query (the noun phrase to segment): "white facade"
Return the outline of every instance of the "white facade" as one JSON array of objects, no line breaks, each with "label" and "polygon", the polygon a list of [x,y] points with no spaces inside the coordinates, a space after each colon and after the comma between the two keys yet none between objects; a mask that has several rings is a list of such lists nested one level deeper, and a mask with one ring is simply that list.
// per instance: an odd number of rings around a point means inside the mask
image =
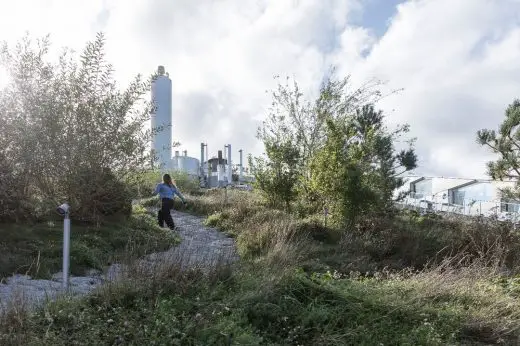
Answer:
[{"label": "white facade", "polygon": [[488,216],[495,215],[500,218],[505,216],[500,214],[518,213],[520,204],[517,202],[510,202],[503,199],[500,190],[506,188],[514,188],[516,182],[512,181],[500,181],[473,179],[452,178],[438,177],[408,177],[407,181],[400,191],[405,191],[409,193],[408,197],[401,203],[405,205],[412,206],[422,209],[430,209],[438,211],[452,212],[467,215],[481,215]]},{"label": "white facade", "polygon": [[152,82],[151,89],[152,101],[154,105],[154,109],[151,115],[151,123],[152,131],[157,131],[152,140],[152,148],[155,154],[158,158],[157,164],[160,169],[171,169],[172,145],[172,81],[165,73],[163,66],[159,66],[157,78]]},{"label": "white facade", "polygon": [[448,193],[451,188],[474,181],[471,179],[440,177],[421,177],[421,178],[412,180],[409,185],[410,193],[410,197],[437,203],[448,203]]},{"label": "white facade", "polygon": [[503,212],[518,211],[518,203],[507,203],[501,196],[500,190],[506,188],[513,188],[516,184],[511,181],[476,180],[470,183],[455,187],[449,192],[450,204],[455,205],[461,209],[464,214],[473,215],[486,215],[495,214]]}]

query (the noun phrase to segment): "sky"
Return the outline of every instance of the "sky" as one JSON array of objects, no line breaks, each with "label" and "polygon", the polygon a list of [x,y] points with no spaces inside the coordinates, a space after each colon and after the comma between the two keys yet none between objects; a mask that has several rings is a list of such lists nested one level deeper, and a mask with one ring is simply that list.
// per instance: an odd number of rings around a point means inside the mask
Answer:
[{"label": "sky", "polygon": [[[101,30],[106,34],[108,58],[116,70],[116,77],[123,85],[138,73],[149,75],[160,65],[164,65],[173,82],[173,140],[183,143],[178,150],[188,150],[189,155],[199,157],[201,141],[207,142],[211,156],[231,142],[235,162],[240,148],[246,153],[261,154],[263,147],[255,137],[256,129],[267,113],[271,100],[267,91],[276,87],[275,75],[294,77],[307,95],[314,95],[323,77],[332,65],[336,67],[339,76],[350,75],[354,86],[373,78],[385,80],[387,90],[403,89],[375,105],[386,113],[389,126],[404,123],[411,124],[410,135],[417,138],[416,144],[419,160],[418,174],[478,178],[485,178],[485,163],[494,157],[475,142],[476,131],[482,128],[497,128],[504,116],[504,110],[520,93],[520,0],[197,0],[133,0],[131,6],[124,0],[0,0],[0,40],[13,44],[27,31],[35,38],[49,33],[55,49],[65,46],[79,50]],[[0,85],[5,76],[0,72]]]}]

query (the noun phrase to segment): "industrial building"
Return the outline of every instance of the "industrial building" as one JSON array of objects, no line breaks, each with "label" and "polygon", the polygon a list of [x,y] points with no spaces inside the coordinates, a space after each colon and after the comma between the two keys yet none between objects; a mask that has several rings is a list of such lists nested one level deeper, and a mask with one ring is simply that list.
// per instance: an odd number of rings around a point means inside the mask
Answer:
[{"label": "industrial building", "polygon": [[195,179],[199,179],[203,187],[211,188],[218,187],[224,187],[234,183],[239,184],[250,182],[252,178],[244,174],[243,157],[243,150],[239,149],[239,164],[236,165],[237,169],[236,180],[233,179],[233,166],[231,144],[224,145],[224,150],[218,150],[217,157],[209,158],[207,143],[201,143],[201,154],[200,159],[193,157],[189,157],[185,149],[180,156],[179,151],[175,151],[175,155],[172,156],[173,137],[172,116],[172,82],[165,70],[164,66],[158,66],[157,74],[152,82],[151,93],[153,108],[151,115],[151,128],[154,133],[152,140],[152,151],[158,162],[153,166],[164,172],[173,171],[183,172],[191,176]]},{"label": "industrial building", "polygon": [[515,181],[499,181],[480,179],[450,178],[444,177],[430,177],[410,176],[407,183],[398,192],[408,192],[407,196],[401,203],[402,205],[419,207],[421,209],[451,212],[467,215],[497,216],[514,213],[518,213],[520,204],[518,201],[512,201],[504,199],[501,194],[502,189],[515,187]]},{"label": "industrial building", "polygon": [[231,144],[224,145],[224,150],[218,150],[216,157],[209,158],[208,153],[208,147],[206,143],[201,143],[201,155],[200,162],[204,162],[200,169],[201,185],[209,188],[222,187],[232,184],[235,185],[239,185],[251,182],[253,180],[251,176],[245,174],[245,169],[243,163],[243,149],[238,150],[239,156],[239,162],[236,166],[236,172],[234,172],[233,166]]},{"label": "industrial building", "polygon": [[175,155],[171,158],[171,169],[174,171],[180,171],[194,177],[199,177],[199,166],[200,164],[197,158],[187,156],[187,152],[185,149],[182,156],[179,155],[179,151],[175,151]]}]

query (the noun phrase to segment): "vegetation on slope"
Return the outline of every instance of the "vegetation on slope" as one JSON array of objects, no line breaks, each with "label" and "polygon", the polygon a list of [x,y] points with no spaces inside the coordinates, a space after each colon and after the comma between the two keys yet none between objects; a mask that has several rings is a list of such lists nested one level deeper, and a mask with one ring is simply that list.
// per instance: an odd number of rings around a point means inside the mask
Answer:
[{"label": "vegetation on slope", "polygon": [[[158,227],[154,218],[142,211],[134,209],[134,213],[127,219],[110,221],[99,226],[77,223],[72,223],[71,228],[70,270],[72,275],[83,275],[90,269],[103,270],[107,265],[139,257],[152,252],[163,251],[178,243],[179,239],[170,232],[165,229]],[[34,278],[49,278],[53,274],[62,270],[63,223],[60,219],[44,223],[26,224],[1,224],[2,236],[0,240],[0,278],[5,278],[14,274],[27,274]]]},{"label": "vegetation on slope", "polygon": [[[519,299],[520,287],[514,274],[506,275],[502,270],[515,267],[519,239],[514,235],[502,239],[499,226],[488,225],[479,231],[476,224],[468,224],[450,232],[446,220],[420,219],[408,215],[415,228],[401,228],[405,221],[384,233],[373,228],[364,230],[365,236],[346,238],[337,236],[337,230],[326,228],[316,220],[300,220],[288,214],[267,208],[253,195],[239,191],[228,191],[228,204],[224,206],[224,191],[214,191],[205,196],[189,197],[194,211],[214,210],[207,222],[223,228],[237,226],[230,233],[235,235],[245,259],[234,268],[222,267],[206,276],[196,269],[181,272],[179,263],[168,263],[152,273],[133,272],[125,281],[102,288],[91,297],[81,299],[77,302],[63,301],[52,303],[25,319],[13,314],[6,316],[1,334],[3,343],[46,344],[154,344],[279,345],[284,344],[371,345],[376,344],[423,345],[515,343],[520,333]],[[456,256],[442,259],[425,266],[427,259],[434,260],[436,251],[451,242],[455,244],[451,250]],[[441,243],[431,243],[436,228],[439,236],[444,229],[445,235]],[[512,256],[510,264],[501,261],[505,253]],[[393,239],[388,237],[392,232],[401,233]],[[399,254],[388,250],[392,247],[400,250]],[[404,237],[415,230],[415,236]]]}]

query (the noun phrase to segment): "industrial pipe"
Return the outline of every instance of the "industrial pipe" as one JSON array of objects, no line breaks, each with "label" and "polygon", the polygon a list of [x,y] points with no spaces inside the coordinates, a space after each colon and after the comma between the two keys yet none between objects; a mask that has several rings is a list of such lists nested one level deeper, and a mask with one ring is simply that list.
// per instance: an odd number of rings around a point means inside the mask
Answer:
[{"label": "industrial pipe", "polygon": [[200,171],[201,179],[204,179],[205,176],[204,171],[204,143],[201,143],[200,163]]},{"label": "industrial pipe", "polygon": [[227,147],[228,151],[227,160],[227,175],[228,185],[232,183],[232,169],[231,150],[231,144],[228,144]]}]

